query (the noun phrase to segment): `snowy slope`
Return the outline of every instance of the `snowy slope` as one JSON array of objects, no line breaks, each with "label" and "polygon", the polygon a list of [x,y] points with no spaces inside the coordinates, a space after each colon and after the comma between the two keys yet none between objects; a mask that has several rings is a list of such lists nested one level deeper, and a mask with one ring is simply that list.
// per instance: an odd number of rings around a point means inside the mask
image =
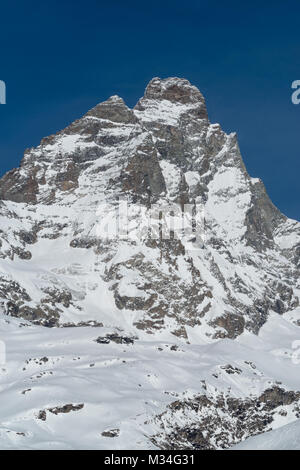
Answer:
[{"label": "snowy slope", "polygon": [[[203,416],[210,416],[211,409],[203,407],[202,413],[189,408],[181,410],[179,416],[167,406],[175,402],[185,403],[200,396],[209,397],[213,400],[221,394],[239,401],[240,405],[250,397],[259,397],[267,389],[275,387],[296,392],[300,388],[298,368],[291,359],[290,341],[298,338],[298,327],[275,315],[269,325],[262,328],[258,336],[246,332],[236,340],[220,340],[209,344],[195,334],[195,344],[191,345],[173,337],[173,342],[162,336],[155,338],[143,335],[138,340],[130,332],[100,327],[79,327],[56,329],[49,329],[24,323],[17,319],[0,318],[0,338],[5,338],[7,362],[1,366],[1,398],[5,406],[1,410],[0,440],[2,448],[66,448],[129,449],[154,448],[163,446],[171,428],[174,433],[177,425],[193,427],[202,423]],[[233,412],[225,408],[217,411],[225,419],[219,423],[220,429],[215,427],[214,416],[204,424],[210,432],[208,443],[221,448],[239,440],[231,431],[240,427]],[[263,430],[281,426],[296,420],[300,404],[300,394],[295,400],[268,410],[260,409],[255,420],[271,418]],[[132,339],[133,343],[116,343],[114,339],[107,343],[99,343],[94,340],[113,334]],[[81,409],[55,413],[48,411],[70,405],[84,405]],[[252,434],[243,422],[243,438]],[[101,434],[116,429],[114,438]],[[191,440],[184,443],[184,448],[194,448]],[[45,419],[41,419],[41,412],[45,413]],[[215,401],[213,412],[218,408]],[[165,413],[161,422],[160,413]],[[181,443],[178,436],[177,447]],[[256,421],[251,424],[254,430]]]}]

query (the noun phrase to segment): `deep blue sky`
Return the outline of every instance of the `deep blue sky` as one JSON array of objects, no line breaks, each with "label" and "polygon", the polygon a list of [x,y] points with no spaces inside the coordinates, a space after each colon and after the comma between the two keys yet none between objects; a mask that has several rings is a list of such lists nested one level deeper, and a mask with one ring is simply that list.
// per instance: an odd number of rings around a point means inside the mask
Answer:
[{"label": "deep blue sky", "polygon": [[0,68],[0,79],[5,81],[7,86],[7,105],[0,105],[0,174],[18,165],[25,148],[37,145],[41,138],[59,130],[93,106],[113,94],[120,94],[129,106],[133,106],[142,94],[147,83],[153,77],[179,76],[187,78],[202,91],[206,98],[211,122],[220,122],[225,131],[237,131],[244,160],[251,175],[262,178],[274,203],[289,216],[300,220],[299,181],[300,105],[296,106],[291,103],[291,82],[300,78],[300,1],[192,1],[130,1],[54,0],[48,1],[2,1],[0,8],[0,37],[1,41]]}]

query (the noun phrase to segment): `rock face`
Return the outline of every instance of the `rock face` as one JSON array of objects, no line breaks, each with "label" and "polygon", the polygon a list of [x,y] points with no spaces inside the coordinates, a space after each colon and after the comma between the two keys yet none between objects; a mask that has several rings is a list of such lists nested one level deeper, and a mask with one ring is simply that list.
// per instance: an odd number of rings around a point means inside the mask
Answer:
[{"label": "rock face", "polygon": [[[0,304],[3,313],[46,326],[81,324],[93,321],[109,326],[130,326],[134,331],[150,333],[167,332],[190,341],[190,332],[195,328],[208,338],[235,338],[247,330],[257,334],[271,313],[299,312],[299,274],[300,224],[287,218],[272,204],[261,181],[248,175],[241,157],[236,134],[226,135],[218,125],[209,122],[205,101],[200,91],[186,80],[177,78],[154,78],[148,85],[144,95],[133,109],[129,109],[120,97],[113,96],[58,133],[42,140],[38,147],[26,151],[19,168],[9,171],[0,181]],[[171,235],[167,240],[161,236],[162,214],[157,217],[158,237],[153,239],[144,221],[154,205],[182,212],[186,203],[203,212],[203,225],[191,232],[193,236],[179,239]],[[115,223],[115,211],[120,200],[128,202],[128,223],[126,231],[109,238],[98,226]]]},{"label": "rock face", "polygon": [[300,417],[299,410],[300,392],[287,391],[275,386],[264,391],[263,395],[253,398],[243,399],[221,394],[213,397],[206,393],[187,400],[172,402],[164,413],[156,417],[154,421],[159,427],[159,432],[152,437],[153,442],[159,447],[167,450],[172,449],[190,449],[194,450],[217,449],[224,449],[252,435],[261,433],[268,430],[274,421],[282,416],[287,416],[287,411],[283,408],[288,406],[295,419]]}]

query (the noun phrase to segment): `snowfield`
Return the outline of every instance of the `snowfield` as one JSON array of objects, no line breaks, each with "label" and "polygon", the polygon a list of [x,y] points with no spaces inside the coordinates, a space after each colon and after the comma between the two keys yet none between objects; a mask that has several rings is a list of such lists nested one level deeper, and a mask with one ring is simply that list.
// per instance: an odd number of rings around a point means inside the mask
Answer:
[{"label": "snowfield", "polygon": [[[247,332],[235,340],[221,340],[208,343],[195,332],[191,345],[164,333],[153,338],[143,334],[136,340],[130,331],[120,331],[99,327],[47,328],[31,325],[21,320],[1,316],[0,325],[0,339],[6,343],[6,363],[1,365],[1,400],[5,407],[1,407],[0,424],[0,448],[5,449],[158,449],[149,439],[158,432],[158,427],[154,418],[165,410],[168,404],[180,399],[192,398],[198,394],[205,380],[206,393],[213,395],[222,391],[232,397],[245,398],[249,396],[258,396],[264,389],[280,382],[280,386],[289,390],[300,390],[299,364],[293,364],[291,343],[299,337],[298,327],[275,314],[256,336]],[[264,441],[260,435],[257,440],[249,439],[249,445],[276,446],[282,429],[294,429],[298,424],[281,428],[296,420],[290,406],[281,406],[271,427],[281,427],[278,431],[267,433]],[[128,338],[132,338],[133,343],[96,343],[96,339],[113,333]],[[56,414],[48,410],[71,405],[83,405],[80,409]],[[242,372],[238,374],[228,374],[222,367],[229,364]],[[286,447],[300,443],[287,437]],[[45,411],[45,420],[41,419],[41,411]],[[276,440],[269,441],[269,436],[275,436]]]},{"label": "snowfield", "polygon": [[233,447],[232,450],[300,450],[300,421],[297,421],[284,426],[283,426],[278,429],[250,438],[243,442]]}]

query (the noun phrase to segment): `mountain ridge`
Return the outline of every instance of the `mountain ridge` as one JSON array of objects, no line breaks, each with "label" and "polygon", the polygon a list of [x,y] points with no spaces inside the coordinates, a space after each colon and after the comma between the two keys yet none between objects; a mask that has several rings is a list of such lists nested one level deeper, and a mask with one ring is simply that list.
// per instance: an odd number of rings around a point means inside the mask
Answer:
[{"label": "mountain ridge", "polygon": [[[93,249],[95,257],[114,255],[116,247],[115,239],[110,246],[90,236],[97,227],[97,206],[109,202],[116,203],[120,197],[125,197],[130,204],[141,204],[147,207],[152,204],[198,204],[204,208],[206,245],[200,257],[185,256],[185,248],[180,240],[176,244],[165,239],[163,247],[153,241],[141,237],[140,255],[152,245],[152,254],[136,268],[136,255],[123,263],[131,262],[136,278],[141,277],[149,287],[143,301],[137,297],[120,296],[115,282],[114,299],[118,309],[145,311],[144,319],[135,322],[141,328],[151,324],[155,331],[169,317],[170,324],[177,317],[178,331],[183,331],[185,323],[202,324],[200,318],[208,313],[206,327],[216,329],[215,335],[234,337],[241,333],[245,327],[257,332],[266,319],[270,310],[279,313],[295,310],[299,306],[297,278],[300,224],[286,219],[271,202],[261,181],[250,178],[241,157],[236,134],[225,135],[218,124],[210,124],[203,95],[185,79],[172,78],[164,79],[155,78],[148,84],[144,96],[131,111],[117,94],[99,104],[58,133],[42,140],[38,147],[26,151],[20,167],[6,174],[0,181],[0,196],[7,212],[12,202],[14,210],[21,204],[30,214],[26,218],[30,230],[15,236],[13,227],[10,242],[4,235],[3,244],[11,246],[0,255],[11,259],[16,256],[30,263],[32,259],[32,248],[44,238],[55,240],[69,239],[70,252],[75,249]],[[179,305],[188,292],[195,292],[195,302],[190,313],[192,318],[182,319],[191,307],[175,305],[170,313],[170,300],[163,286],[166,281],[170,289],[174,289],[161,272],[158,277],[162,277],[160,287],[152,286],[146,266],[148,262],[153,264],[152,255],[156,261],[164,257],[174,278],[181,282],[182,299],[177,301]],[[8,313],[26,311],[25,318],[38,322],[40,314],[45,324],[58,324],[61,309],[65,310],[64,304],[53,309],[45,298],[46,312],[40,302],[35,313],[30,313],[25,299],[28,292],[23,299],[7,308],[7,298],[1,303]],[[115,266],[109,267],[102,261],[102,268],[108,272],[99,276],[108,284],[116,278]],[[183,257],[182,265],[190,272],[189,279],[182,279],[175,262],[178,255]],[[264,282],[260,270],[270,279],[258,298],[256,285]],[[281,248],[289,238],[291,226],[294,230],[294,246]],[[244,269],[256,271],[251,289]],[[57,298],[72,297],[71,289],[66,286]],[[263,266],[270,257],[268,250],[272,251],[273,263],[267,269]],[[238,259],[245,258],[240,268],[242,275],[237,272]],[[67,207],[70,215],[69,219],[63,215],[63,207]],[[278,280],[277,269],[283,270],[282,281]],[[139,251],[132,243],[127,243],[128,249]],[[75,309],[86,309],[75,300]],[[43,215],[33,216],[40,206]],[[235,271],[234,277],[227,278],[229,270]],[[202,279],[201,270],[207,272],[207,279]],[[224,292],[218,299],[214,291]],[[252,253],[256,253],[257,259],[253,262]],[[43,216],[48,221],[43,228]],[[18,215],[17,220],[22,221],[22,215]]]}]

